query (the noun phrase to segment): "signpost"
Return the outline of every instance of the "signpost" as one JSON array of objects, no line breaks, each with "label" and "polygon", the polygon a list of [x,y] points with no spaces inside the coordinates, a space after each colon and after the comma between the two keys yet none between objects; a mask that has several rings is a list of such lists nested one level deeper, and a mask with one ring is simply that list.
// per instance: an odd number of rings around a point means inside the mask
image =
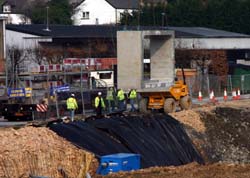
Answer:
[{"label": "signpost", "polygon": [[64,85],[62,86],[54,87],[53,89],[54,91],[53,92],[55,96],[56,106],[57,118],[61,117],[60,116],[59,112],[58,103],[57,93],[60,92],[65,92],[70,91],[70,87],[68,85]]},{"label": "signpost", "polygon": [[32,95],[32,88],[8,88],[7,92],[8,96],[8,97],[13,98],[18,98],[27,97],[31,97]]}]

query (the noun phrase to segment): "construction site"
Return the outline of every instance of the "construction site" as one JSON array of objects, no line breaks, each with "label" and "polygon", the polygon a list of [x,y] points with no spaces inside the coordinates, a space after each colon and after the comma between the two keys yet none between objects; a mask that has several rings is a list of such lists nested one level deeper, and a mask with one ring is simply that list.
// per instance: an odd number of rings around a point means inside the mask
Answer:
[{"label": "construction site", "polygon": [[[1,109],[9,121],[13,119],[29,117],[29,121],[22,125],[0,128],[0,177],[7,178],[29,177],[40,178],[124,177],[152,177],[189,178],[193,177],[202,178],[209,177],[222,178],[226,177],[233,178],[250,177],[250,160],[249,109],[250,99],[248,95],[243,95],[234,89],[229,92],[232,96],[227,96],[227,87],[224,91],[224,97],[221,101],[215,97],[213,91],[209,95],[203,97],[200,91],[195,95],[191,96],[191,80],[187,76],[184,69],[175,70],[175,35],[172,30],[156,31],[136,31],[117,31],[117,71],[110,71],[104,70],[96,73],[83,70],[82,60],[77,62],[80,66],[80,71],[67,74],[56,71],[50,75],[57,76],[54,80],[58,86],[46,86],[47,90],[37,92],[37,101],[50,93],[50,87],[57,89],[52,92],[53,97],[49,103],[50,111],[50,116],[33,115],[37,109],[37,104],[17,105],[10,103],[4,103]],[[102,91],[105,98],[108,87],[114,86],[127,92],[131,89],[137,89],[137,112],[129,112],[128,108],[110,113],[106,112],[100,117],[96,117],[93,107],[93,100],[98,91]],[[74,121],[69,120],[65,107],[65,100],[71,92],[79,96],[79,110]],[[89,79],[101,74],[109,75],[113,81],[117,80],[116,84],[108,84],[108,79],[104,84],[94,85]],[[59,82],[70,80],[77,74],[78,87],[70,87]],[[150,59],[149,74],[145,78],[145,57]],[[41,77],[41,75],[18,76],[32,81],[31,77]],[[12,90],[9,96],[17,96],[20,90]],[[45,78],[41,80],[47,85],[49,80],[48,75],[44,73]],[[61,66],[52,66],[52,70],[60,70]],[[12,116],[8,110],[18,109]],[[23,111],[25,107],[30,111],[28,116]],[[85,85],[90,87],[88,91],[83,89]],[[4,104],[11,104],[11,109]],[[87,114],[86,109],[93,110]],[[71,59],[65,62],[73,63]],[[37,86],[42,84],[37,82]]]},{"label": "construction site", "polygon": [[[139,151],[144,152],[141,160],[145,167],[139,171],[111,173],[104,177],[168,177],[177,178],[190,177],[204,178],[210,176],[218,178],[231,177],[244,178],[250,176],[249,151],[249,110],[250,99],[245,100],[231,101],[220,103],[194,106],[191,110],[177,112],[167,116],[159,115],[143,116],[147,123],[144,127],[134,124],[134,129],[146,130],[150,132],[143,137],[138,132],[130,131],[135,139],[139,138],[150,139],[150,141],[144,140],[145,144],[144,147],[137,148],[143,145],[137,140],[135,144],[128,140],[119,144],[127,144],[125,147]],[[120,148],[117,142],[116,147],[111,145],[111,140],[106,139],[108,136],[104,129],[104,122],[108,121],[109,125],[113,119],[121,120],[121,116],[114,116],[98,120],[99,125],[90,120],[83,123],[80,121],[73,123],[59,123],[48,127],[28,126],[17,128],[1,128],[0,133],[1,140],[0,177],[33,177],[37,176],[56,177],[84,177],[87,173],[92,177],[103,177],[97,171],[100,159],[97,155],[97,153],[104,155]],[[174,135],[158,135],[156,138],[156,126],[153,120],[157,119],[170,120],[165,124],[171,127],[171,122],[175,121],[179,128],[168,128]],[[180,130],[186,133],[184,138],[185,142],[180,145],[173,144],[179,139]],[[97,128],[98,132],[102,132],[102,136],[93,136],[87,125]],[[138,116],[132,115],[124,115],[123,119],[130,118],[134,123]],[[70,134],[69,128],[78,130],[77,138],[71,138],[75,136]],[[169,140],[174,139],[174,141],[157,146],[157,143],[162,142],[162,138]],[[149,149],[154,145],[158,151],[154,154],[150,152],[153,148]],[[124,124],[123,129],[129,132],[129,126]],[[69,131],[61,134],[58,130],[61,126],[63,131]],[[152,143],[148,144],[152,139],[156,140]],[[187,141],[193,144],[191,148]],[[193,155],[190,155],[190,151],[194,151]],[[129,151],[123,148],[123,151]],[[192,150],[187,151],[187,148]]]}]

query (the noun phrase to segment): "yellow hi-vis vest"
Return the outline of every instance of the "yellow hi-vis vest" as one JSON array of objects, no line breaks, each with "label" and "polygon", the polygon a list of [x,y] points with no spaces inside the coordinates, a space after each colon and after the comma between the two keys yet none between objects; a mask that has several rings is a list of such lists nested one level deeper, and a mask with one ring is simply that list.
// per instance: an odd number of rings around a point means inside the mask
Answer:
[{"label": "yellow hi-vis vest", "polygon": [[67,105],[67,109],[73,109],[74,110],[78,108],[78,106],[75,98],[71,97],[69,98],[68,98],[66,103]]},{"label": "yellow hi-vis vest", "polygon": [[119,90],[117,94],[118,100],[121,101],[125,99],[124,92],[123,90]]},{"label": "yellow hi-vis vest", "polygon": [[95,107],[97,108],[98,107],[100,102],[101,102],[101,107],[104,108],[105,108],[105,104],[103,98],[102,97],[100,98],[97,96],[95,99]]},{"label": "yellow hi-vis vest", "polygon": [[137,95],[136,91],[134,89],[132,90],[131,91],[129,97],[131,99],[135,99]]}]

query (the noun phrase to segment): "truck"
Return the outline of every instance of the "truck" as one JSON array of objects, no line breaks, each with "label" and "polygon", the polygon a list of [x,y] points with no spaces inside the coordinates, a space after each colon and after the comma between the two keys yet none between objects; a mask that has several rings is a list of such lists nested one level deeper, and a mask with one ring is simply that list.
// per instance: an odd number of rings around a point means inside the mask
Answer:
[{"label": "truck", "polygon": [[[193,103],[188,92],[188,87],[185,80],[185,76],[183,71],[183,79],[177,78],[175,72],[175,62],[174,58],[175,54],[175,38],[174,31],[168,30],[151,30],[147,31],[117,31],[117,48],[118,70],[118,88],[123,88],[124,90],[128,90],[132,88],[137,89],[137,93],[139,94],[139,112],[148,113],[152,110],[157,110],[164,111],[164,113],[168,113],[175,112],[178,105],[179,105],[181,109],[189,109]],[[142,62],[149,58],[150,64],[147,64],[148,71],[145,71],[145,64]],[[145,77],[145,72],[147,72],[147,77]]]},{"label": "truck", "polygon": [[[192,101],[191,98],[188,93],[188,87],[185,81],[185,76],[183,80],[177,79],[176,79],[174,83],[167,87],[160,87],[156,88],[142,89],[137,91],[141,98],[140,98],[138,106],[139,107],[139,111],[143,113],[149,113],[150,110],[162,110],[166,113],[171,113],[176,111],[176,107],[179,106],[182,110],[190,109],[192,105]],[[184,77],[184,73],[183,71],[183,75]]]},{"label": "truck", "polygon": [[30,102],[31,98],[32,89],[30,88],[8,88],[7,94],[7,98],[6,99],[1,101],[0,107],[1,111],[1,114],[4,118],[5,119],[9,121],[26,120],[34,120],[36,109],[36,104],[32,104],[32,102]]}]

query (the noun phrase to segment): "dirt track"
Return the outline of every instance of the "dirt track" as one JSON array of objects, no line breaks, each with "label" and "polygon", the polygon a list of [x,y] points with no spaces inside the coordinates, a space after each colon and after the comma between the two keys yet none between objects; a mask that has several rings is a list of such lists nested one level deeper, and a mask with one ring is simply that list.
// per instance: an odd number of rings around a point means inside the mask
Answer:
[{"label": "dirt track", "polygon": [[[250,116],[249,112],[250,100],[238,101],[224,103],[211,106],[198,106],[191,110],[174,113],[172,116],[181,122],[195,145],[206,161],[206,165],[199,165],[194,163],[178,167],[156,167],[129,173],[121,173],[105,176],[108,177],[147,177],[192,178],[205,178],[209,177],[222,178],[242,178],[250,177],[250,125]],[[95,172],[97,165],[97,161],[89,154],[85,151],[77,148],[48,129],[43,127],[39,128],[31,127],[27,127],[16,130],[14,129],[0,129],[0,177],[13,178],[22,176],[27,177],[30,175],[57,177],[63,177],[63,171],[70,177],[74,178],[80,175],[80,172],[84,172],[83,167],[86,167],[90,162],[90,169],[88,170],[93,177],[100,177]]]}]

